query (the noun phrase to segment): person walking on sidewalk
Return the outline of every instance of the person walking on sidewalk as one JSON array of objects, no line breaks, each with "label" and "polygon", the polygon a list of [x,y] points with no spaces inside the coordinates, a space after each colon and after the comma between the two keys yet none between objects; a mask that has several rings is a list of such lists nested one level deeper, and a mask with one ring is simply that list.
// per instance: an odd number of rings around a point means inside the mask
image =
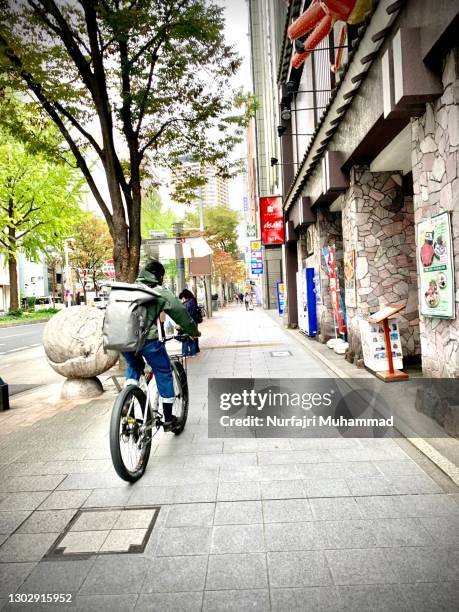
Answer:
[{"label": "person walking on sidewalk", "polygon": [[122,354],[127,363],[126,380],[125,385],[137,385],[143,370],[142,356],[151,368],[154,374],[158,391],[161,398],[164,420],[164,431],[173,431],[175,418],[172,414],[172,409],[175,398],[172,370],[168,354],[164,345],[158,338],[158,331],[156,323],[161,312],[165,312],[178,324],[183,331],[191,337],[197,337],[199,333],[196,325],[180,301],[168,290],[162,286],[165,269],[161,263],[153,260],[147,263],[138,276],[137,282],[160,289],[160,296],[147,305],[147,319],[146,323],[148,331],[144,346],[138,355],[133,352],[123,352]]},{"label": "person walking on sidewalk", "polygon": [[250,293],[248,292],[247,291],[244,295],[244,302],[246,310],[247,311],[251,309],[250,307],[252,304],[252,297]]},{"label": "person walking on sidewalk", "polygon": [[[197,301],[193,293],[189,289],[184,289],[179,295],[179,299],[181,299],[184,307],[196,325],[198,325],[198,306]],[[192,356],[200,351],[197,337],[192,339],[191,337],[183,342],[183,355]]]}]

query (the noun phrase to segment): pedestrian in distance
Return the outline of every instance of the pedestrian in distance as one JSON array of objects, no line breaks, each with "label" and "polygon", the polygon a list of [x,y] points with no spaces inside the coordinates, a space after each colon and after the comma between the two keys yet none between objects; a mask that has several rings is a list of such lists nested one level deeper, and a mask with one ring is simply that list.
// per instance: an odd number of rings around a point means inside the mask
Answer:
[{"label": "pedestrian in distance", "polygon": [[[251,309],[253,309],[252,300],[251,294],[249,292],[245,292],[244,297],[244,302],[246,310],[247,311]],[[249,307],[252,305],[252,308]]]},{"label": "pedestrian in distance", "polygon": [[[179,298],[190,316],[197,327],[199,320],[198,306],[197,301],[193,293],[189,289],[185,289],[179,294]],[[193,338],[189,338],[183,342],[183,354],[187,356],[193,356],[200,351],[197,337]]]}]

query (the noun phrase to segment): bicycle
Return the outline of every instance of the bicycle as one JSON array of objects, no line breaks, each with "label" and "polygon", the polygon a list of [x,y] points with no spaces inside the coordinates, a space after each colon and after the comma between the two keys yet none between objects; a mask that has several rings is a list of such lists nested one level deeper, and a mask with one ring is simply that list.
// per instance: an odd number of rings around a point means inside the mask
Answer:
[{"label": "bicycle", "polygon": [[[116,472],[123,480],[134,482],[141,478],[147,466],[150,454],[152,440],[163,424],[163,415],[161,411],[159,396],[157,389],[154,385],[154,375],[144,359],[144,367],[139,386],[131,385],[123,389],[118,396],[113,407],[110,425],[110,446],[112,461]],[[172,432],[177,436],[184,430],[188,414],[189,400],[186,356],[182,354],[174,354],[170,356],[172,369],[175,397],[172,412],[177,419],[177,424]],[[162,339],[163,344],[173,339],[183,341],[189,337],[182,334]]]}]

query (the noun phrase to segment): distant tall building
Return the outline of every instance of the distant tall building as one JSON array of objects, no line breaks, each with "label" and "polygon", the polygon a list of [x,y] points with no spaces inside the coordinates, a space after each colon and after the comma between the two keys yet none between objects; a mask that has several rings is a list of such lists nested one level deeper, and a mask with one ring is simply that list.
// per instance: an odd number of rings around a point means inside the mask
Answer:
[{"label": "distant tall building", "polygon": [[202,176],[206,179],[206,184],[196,189],[196,198],[202,201],[203,206],[208,208],[219,206],[229,207],[229,195],[228,180],[219,176],[216,167],[208,164],[201,164],[201,162],[192,160],[189,156],[181,159],[181,167],[176,170],[177,183],[185,173],[191,173]]}]

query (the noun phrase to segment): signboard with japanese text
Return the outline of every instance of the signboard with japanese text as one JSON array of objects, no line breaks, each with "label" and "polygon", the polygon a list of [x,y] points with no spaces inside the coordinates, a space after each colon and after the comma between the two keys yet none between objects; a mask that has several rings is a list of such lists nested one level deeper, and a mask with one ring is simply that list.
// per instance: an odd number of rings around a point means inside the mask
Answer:
[{"label": "signboard with japanese text", "polygon": [[356,294],[355,271],[355,250],[344,252],[344,270],[345,292],[345,305],[351,307],[356,307]]},{"label": "signboard with japanese text", "polygon": [[250,244],[250,257],[251,275],[259,275],[263,273],[263,260],[262,245],[260,240],[253,240]]},{"label": "signboard with japanese text", "polygon": [[284,314],[285,310],[285,300],[286,302],[285,293],[285,284],[282,282],[278,282],[276,288],[277,288],[277,292],[278,312],[281,317]]},{"label": "signboard with japanese text", "polygon": [[261,236],[261,240],[264,245],[284,244],[284,225],[282,201],[282,196],[269,196],[267,197],[260,197]]},{"label": "signboard with japanese text", "polygon": [[419,269],[419,280],[420,314],[424,316],[442,318],[455,318],[454,265],[452,247],[451,224],[450,214],[446,212],[428,219],[424,219],[417,224],[417,253]]},{"label": "signboard with japanese text", "polygon": [[[360,318],[359,323],[361,337],[362,349],[365,366],[375,372],[389,370],[389,365],[385,340],[384,327],[382,323],[371,322]],[[389,334],[394,368],[399,369],[403,369],[403,360],[400,333],[397,319],[393,318],[388,320],[389,328]]]},{"label": "signboard with japanese text", "polygon": [[253,238],[256,237],[256,225],[254,224],[247,224],[247,237]]},{"label": "signboard with japanese text", "polygon": [[102,271],[105,277],[111,279],[115,279],[115,271],[114,260],[112,259],[108,259],[110,260],[105,261],[102,267]]}]

